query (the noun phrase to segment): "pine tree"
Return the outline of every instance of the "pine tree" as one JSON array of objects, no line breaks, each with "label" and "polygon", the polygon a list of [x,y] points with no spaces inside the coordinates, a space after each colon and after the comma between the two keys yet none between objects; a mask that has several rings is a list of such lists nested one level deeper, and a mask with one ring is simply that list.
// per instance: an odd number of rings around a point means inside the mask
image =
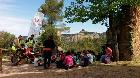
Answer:
[{"label": "pine tree", "polygon": [[57,45],[58,43],[59,45],[60,39],[57,34],[56,24],[57,22],[61,22],[63,18],[62,7],[63,9],[63,0],[59,1],[61,0],[45,0],[45,3],[40,6],[39,11],[40,12],[42,12],[43,13],[45,17],[45,21],[46,21],[44,25],[42,26],[44,31],[46,32],[43,32],[41,36],[41,40],[44,41],[45,38],[46,40],[46,37],[49,38],[47,37],[52,36],[54,39]]},{"label": "pine tree", "polygon": [[63,0],[60,1],[56,0],[45,0],[45,3],[41,5],[40,9],[38,10],[41,12],[45,15],[45,18],[47,18],[47,24],[51,25],[52,26],[56,26],[54,25],[58,22],[56,21],[61,21],[63,18],[62,12],[63,4]]}]

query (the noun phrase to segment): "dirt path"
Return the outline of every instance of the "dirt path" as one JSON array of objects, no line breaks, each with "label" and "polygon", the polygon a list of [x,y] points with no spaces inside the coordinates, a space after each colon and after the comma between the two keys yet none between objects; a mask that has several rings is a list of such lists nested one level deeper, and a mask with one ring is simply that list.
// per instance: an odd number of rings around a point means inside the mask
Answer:
[{"label": "dirt path", "polygon": [[107,65],[101,65],[91,66],[84,68],[75,68],[71,70],[66,71],[66,70],[55,69],[55,68],[45,70],[44,71],[42,67],[35,67],[31,64],[26,64],[19,66],[10,66],[9,64],[5,64],[4,66],[3,64],[3,73],[0,74],[0,77],[3,78],[140,78],[140,66],[123,66]]}]

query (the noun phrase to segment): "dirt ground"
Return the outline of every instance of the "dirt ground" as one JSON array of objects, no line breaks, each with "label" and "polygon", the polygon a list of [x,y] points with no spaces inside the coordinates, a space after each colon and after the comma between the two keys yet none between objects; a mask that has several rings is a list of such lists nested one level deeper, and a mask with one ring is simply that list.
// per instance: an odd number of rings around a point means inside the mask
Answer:
[{"label": "dirt ground", "polygon": [[27,64],[16,66],[11,66],[9,62],[5,62],[4,64],[3,62],[3,71],[4,72],[0,73],[0,77],[3,78],[140,78],[140,65],[130,65],[129,63],[129,65],[125,63],[126,64],[117,64],[119,65],[113,64],[114,63],[108,65],[102,64],[93,64],[92,66],[84,67],[86,68],[81,67],[70,69],[72,70],[67,70],[67,71],[62,69],[58,69],[54,68],[54,67],[50,69],[45,69],[44,71],[43,67],[39,66],[41,67],[35,67],[31,64]]}]

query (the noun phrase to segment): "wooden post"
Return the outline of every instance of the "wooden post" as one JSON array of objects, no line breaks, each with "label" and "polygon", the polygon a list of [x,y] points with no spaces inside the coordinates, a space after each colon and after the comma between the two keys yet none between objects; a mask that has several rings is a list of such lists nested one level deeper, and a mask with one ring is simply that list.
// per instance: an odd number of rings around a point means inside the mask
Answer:
[{"label": "wooden post", "polygon": [[0,71],[2,71],[2,48],[0,48]]}]

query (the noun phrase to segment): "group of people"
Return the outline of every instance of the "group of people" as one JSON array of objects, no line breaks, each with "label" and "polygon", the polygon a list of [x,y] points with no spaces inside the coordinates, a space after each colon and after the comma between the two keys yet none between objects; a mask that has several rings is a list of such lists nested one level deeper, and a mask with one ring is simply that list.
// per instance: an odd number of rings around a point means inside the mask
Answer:
[{"label": "group of people", "polygon": [[[97,55],[95,55],[95,53],[91,50],[85,50],[81,52],[76,52],[73,50],[69,50],[66,52],[65,52],[57,46],[56,47],[56,45],[52,37],[50,37],[44,41],[43,46],[44,46],[43,53],[44,62],[42,63],[40,60],[42,59],[39,59],[41,57],[39,56],[35,58],[38,58],[38,63],[37,65],[42,65],[40,64],[44,65],[45,70],[46,69],[49,68],[52,62],[55,63],[56,63],[56,67],[58,68],[62,68],[69,69],[74,67],[81,66],[85,67],[95,62],[97,57]],[[104,53],[99,57],[101,62],[106,64],[111,62],[111,60],[110,60],[112,57],[112,51],[110,47],[111,46],[107,44],[102,47],[103,51],[102,53]],[[57,51],[55,51],[53,50],[57,47]],[[37,62],[36,60],[36,62],[35,65]]]},{"label": "group of people", "polygon": [[[34,66],[44,66],[44,69],[50,68],[51,63],[55,63],[57,68],[61,68],[68,69],[75,67],[81,66],[85,67],[95,62],[97,59],[98,58],[92,50],[85,50],[81,52],[76,52],[73,50],[69,50],[66,52],[65,52],[61,49],[62,50],[58,49],[61,47],[58,47],[55,43],[55,41],[54,41],[52,36],[51,36],[47,38],[46,39],[43,43],[43,50],[40,52],[33,55],[33,59],[32,64],[33,62]],[[33,50],[34,42],[34,35],[30,35],[32,36],[30,37],[25,41],[22,41],[22,36],[19,36],[18,40],[19,46],[18,46],[17,50],[15,47],[17,46],[13,45],[12,47],[14,51],[15,49],[17,53],[18,48],[19,48],[19,49],[23,48],[25,49],[23,53],[22,51],[23,57],[20,59],[26,59],[24,58],[28,56],[26,55],[32,55],[28,53],[30,52],[29,51],[32,52],[34,51],[30,51]],[[101,62],[106,63],[104,64],[110,63],[110,60],[112,56],[112,51],[109,45],[104,45],[106,46],[102,47],[103,49],[103,53],[100,58],[99,56]],[[24,47],[27,45],[27,48]],[[28,49],[32,49],[30,50],[28,51]]]},{"label": "group of people", "polygon": [[[35,59],[34,64],[35,66],[44,65],[45,70],[46,69],[50,67],[51,63],[55,63],[57,68],[61,68],[68,69],[75,67],[81,66],[85,67],[91,64],[96,61],[96,57],[93,51],[89,50],[85,50],[82,52],[75,52],[74,50],[70,50],[66,52],[62,51],[57,51],[56,53],[50,52],[52,51],[48,49],[44,49],[48,51],[44,52],[43,53],[44,62],[40,55],[36,56]],[[42,63],[41,61],[42,59]]]},{"label": "group of people", "polygon": [[30,35],[32,36],[30,37],[29,38],[25,40],[23,37],[23,36],[20,35],[18,38],[14,39],[13,44],[12,42],[11,49],[12,50],[11,53],[12,51],[11,56],[11,61],[13,65],[21,64],[23,61],[23,59],[27,58],[27,57],[32,59],[29,60],[33,61],[34,59],[33,55],[31,53],[33,52],[33,48],[35,43],[34,39],[34,35]]},{"label": "group of people", "polygon": [[93,51],[89,50],[85,50],[81,52],[74,52],[74,50],[70,50],[65,53],[62,51],[58,52],[57,56],[56,61],[57,68],[61,68],[70,69],[71,68],[80,66],[85,67],[93,63],[94,61],[95,63],[96,58],[95,53]]}]

